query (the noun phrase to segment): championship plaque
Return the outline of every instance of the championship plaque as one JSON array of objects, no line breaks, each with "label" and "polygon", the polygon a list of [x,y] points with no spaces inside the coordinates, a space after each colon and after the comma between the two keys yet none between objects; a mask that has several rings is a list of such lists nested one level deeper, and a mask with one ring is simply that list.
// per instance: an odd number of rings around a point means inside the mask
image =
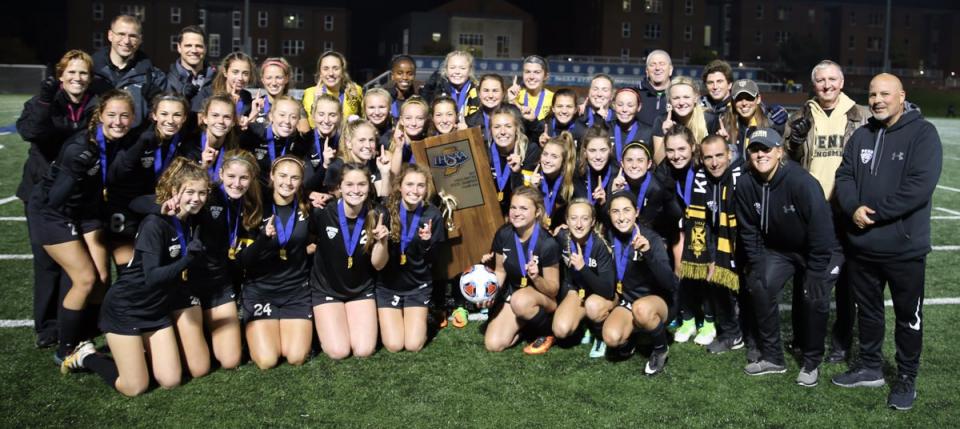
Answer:
[{"label": "championship plaque", "polygon": [[439,258],[438,263],[446,263],[447,278],[452,278],[480,260],[483,254],[488,253],[490,244],[498,227],[502,224],[503,220],[496,194],[486,146],[478,127],[412,142],[412,147],[416,162],[429,168],[434,187],[441,198],[439,207],[445,216],[450,254]]}]

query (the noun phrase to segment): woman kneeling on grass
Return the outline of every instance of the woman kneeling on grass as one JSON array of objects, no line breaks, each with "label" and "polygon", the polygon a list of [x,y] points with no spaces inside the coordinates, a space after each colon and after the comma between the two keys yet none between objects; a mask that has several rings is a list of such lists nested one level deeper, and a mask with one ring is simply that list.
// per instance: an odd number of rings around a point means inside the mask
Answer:
[{"label": "woman kneeling on grass", "polygon": [[182,369],[177,339],[170,313],[170,295],[176,288],[184,288],[191,264],[199,260],[205,249],[194,226],[194,217],[203,207],[208,196],[209,179],[206,171],[200,165],[179,156],[162,175],[156,189],[158,203],[174,199],[177,209],[175,216],[148,215],[140,225],[135,243],[133,259],[121,272],[115,285],[107,291],[101,315],[100,328],[105,334],[113,360],[90,350],[78,359],[81,366],[95,372],[124,395],[135,396],[145,392],[149,386],[151,369],[155,380],[164,388],[172,388],[180,385]]},{"label": "woman kneeling on grass", "polygon": [[628,191],[619,191],[612,196],[609,205],[609,213],[612,226],[610,238],[613,245],[617,279],[616,289],[621,298],[618,306],[613,309],[603,326],[603,339],[609,347],[622,347],[621,352],[631,353],[633,347],[628,343],[635,327],[652,335],[653,349],[644,370],[645,375],[654,375],[663,371],[668,353],[665,325],[678,281],[671,269],[663,239],[651,229],[636,223],[638,216],[635,195]]}]

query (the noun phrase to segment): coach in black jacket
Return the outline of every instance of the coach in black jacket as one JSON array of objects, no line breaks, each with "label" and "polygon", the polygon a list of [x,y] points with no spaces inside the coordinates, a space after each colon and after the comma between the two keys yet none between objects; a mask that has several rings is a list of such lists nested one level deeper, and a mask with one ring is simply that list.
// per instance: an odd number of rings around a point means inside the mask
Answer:
[{"label": "coach in black jacket", "polygon": [[759,334],[761,360],[747,365],[744,370],[749,376],[786,372],[781,340],[778,295],[785,282],[796,275],[802,280],[795,283],[795,292],[803,295],[803,333],[799,340],[803,354],[803,364],[796,383],[810,388],[818,383],[818,368],[823,358],[831,289],[838,276],[842,257],[834,231],[831,212],[818,182],[797,164],[785,158],[780,135],[774,129],[762,128],[750,133],[748,151],[751,167],[738,184],[736,193],[738,230],[747,260],[747,285],[752,296]]},{"label": "coach in black jacket", "polygon": [[942,145],[935,127],[922,118],[919,111],[912,108],[906,109],[905,94],[900,80],[893,75],[880,74],[870,82],[869,103],[873,118],[853,134],[844,151],[843,159],[836,176],[836,196],[845,217],[844,229],[849,243],[848,255],[851,263],[848,275],[859,311],[860,366],[834,377],[833,383],[846,387],[865,386],[876,387],[884,385],[882,370],[882,345],[885,327],[884,320],[883,286],[889,283],[896,318],[895,339],[899,377],[888,398],[888,405],[897,409],[910,409],[916,396],[914,381],[918,371],[922,342],[922,306],[924,291],[925,256],[930,252],[931,201],[942,167]]}]

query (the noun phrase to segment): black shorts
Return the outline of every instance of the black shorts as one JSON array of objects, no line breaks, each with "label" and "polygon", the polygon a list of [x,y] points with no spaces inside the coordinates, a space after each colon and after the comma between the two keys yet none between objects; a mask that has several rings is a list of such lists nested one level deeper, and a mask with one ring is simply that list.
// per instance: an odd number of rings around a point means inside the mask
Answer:
[{"label": "black shorts", "polygon": [[313,320],[313,314],[310,290],[307,286],[286,297],[275,297],[263,296],[250,289],[245,289],[242,296],[243,319],[245,323],[257,320],[273,320],[294,319]]},{"label": "black shorts", "polygon": [[44,210],[31,210],[28,216],[28,227],[31,238],[43,245],[54,245],[82,239],[82,235],[102,228],[102,222],[98,219],[71,219],[55,211],[43,209]]},{"label": "black shorts", "polygon": [[236,294],[233,285],[229,282],[220,282],[214,284],[202,287],[192,286],[193,293],[192,295],[199,299],[201,308],[205,310],[211,309],[230,302],[236,302]]},{"label": "black shorts", "polygon": [[142,334],[159,330],[173,325],[173,322],[169,314],[163,313],[148,315],[133,315],[128,312],[115,309],[108,305],[101,306],[100,319],[98,325],[100,330],[105,333],[133,336],[138,336]]},{"label": "black shorts", "polygon": [[673,314],[672,310],[676,306],[672,305],[673,301],[673,294],[668,295],[661,293],[657,293],[628,291],[624,291],[624,294],[619,297],[618,305],[632,311],[632,304],[639,299],[648,296],[656,296],[661,298],[666,303],[668,310],[668,315]]},{"label": "black shorts", "polygon": [[201,306],[201,299],[187,286],[183,284],[173,287],[173,288],[169,296],[171,312],[186,309],[193,306]]},{"label": "black shorts", "polygon": [[376,292],[374,286],[371,285],[353,297],[345,298],[335,295],[313,288],[311,294],[312,305],[314,306],[333,303],[344,303],[371,299],[375,299]]},{"label": "black shorts", "polygon": [[139,224],[143,217],[131,211],[127,207],[128,202],[119,202],[108,200],[104,209],[105,216],[103,221],[107,235],[108,240],[124,241],[133,240],[137,235]]},{"label": "black shorts", "polygon": [[375,290],[376,299],[378,308],[386,308],[399,309],[411,307],[428,307],[431,300],[432,288],[431,284],[424,284],[418,288],[407,291],[396,291],[388,289],[384,287],[377,287]]}]

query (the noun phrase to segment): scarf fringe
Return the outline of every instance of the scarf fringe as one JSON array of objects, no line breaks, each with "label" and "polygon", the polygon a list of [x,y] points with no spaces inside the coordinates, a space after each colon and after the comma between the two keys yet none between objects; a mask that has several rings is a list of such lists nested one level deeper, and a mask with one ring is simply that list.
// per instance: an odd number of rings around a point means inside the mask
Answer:
[{"label": "scarf fringe", "polygon": [[681,279],[706,280],[707,277],[709,264],[681,261]]},{"label": "scarf fringe", "polygon": [[725,287],[735,292],[739,292],[739,277],[737,273],[727,268],[719,266],[716,266],[710,282],[719,286]]}]

